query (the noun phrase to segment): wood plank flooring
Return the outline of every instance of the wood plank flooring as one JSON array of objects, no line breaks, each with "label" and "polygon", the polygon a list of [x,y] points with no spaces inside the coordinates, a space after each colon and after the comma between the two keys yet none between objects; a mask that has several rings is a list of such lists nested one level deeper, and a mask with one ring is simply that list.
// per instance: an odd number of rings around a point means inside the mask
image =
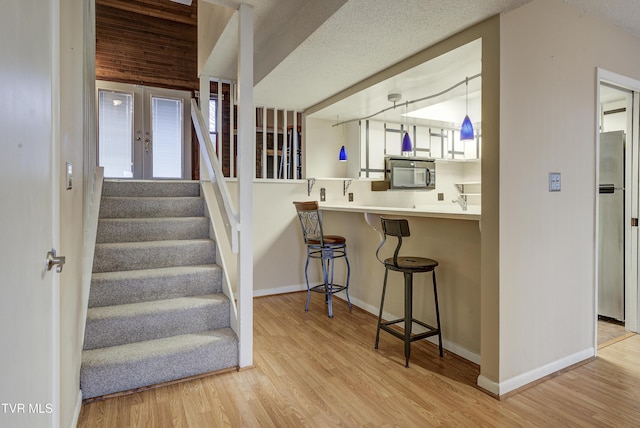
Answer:
[{"label": "wood plank flooring", "polygon": [[332,427],[419,427],[440,426],[463,427],[513,427],[520,426],[543,427],[568,426],[591,427],[640,427],[640,337],[636,335],[602,349],[596,360],[526,390],[499,402],[475,387],[479,370],[477,366],[446,353],[444,358],[438,357],[437,347],[425,341],[413,342],[410,369],[404,368],[403,342],[382,331],[379,351],[374,350],[376,318],[354,307],[350,313],[344,301],[334,300],[334,319],[328,319],[322,296],[313,294],[309,313],[304,312],[305,292],[255,299],[254,369],[231,372],[82,405],[78,427]]},{"label": "wood plank flooring", "polygon": [[602,320],[598,320],[597,324],[598,328],[597,339],[598,349],[600,349],[610,345],[628,337],[634,335],[634,333],[630,333],[625,331],[625,326],[618,323],[611,322]]}]

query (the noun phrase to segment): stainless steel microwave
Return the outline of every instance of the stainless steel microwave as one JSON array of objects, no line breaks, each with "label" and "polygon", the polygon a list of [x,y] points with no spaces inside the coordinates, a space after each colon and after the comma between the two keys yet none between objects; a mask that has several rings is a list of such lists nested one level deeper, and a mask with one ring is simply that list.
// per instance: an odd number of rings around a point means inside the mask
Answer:
[{"label": "stainless steel microwave", "polygon": [[435,189],[436,183],[436,173],[435,162],[433,159],[421,158],[395,157],[385,157],[386,180],[389,181],[389,189],[426,190]]}]

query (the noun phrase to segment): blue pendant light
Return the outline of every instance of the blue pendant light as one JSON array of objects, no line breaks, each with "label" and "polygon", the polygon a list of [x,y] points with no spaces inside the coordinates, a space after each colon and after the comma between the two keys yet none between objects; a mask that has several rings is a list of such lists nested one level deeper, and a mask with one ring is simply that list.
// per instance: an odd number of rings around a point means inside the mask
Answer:
[{"label": "blue pendant light", "polygon": [[463,121],[460,132],[460,140],[463,141],[468,140],[472,140],[475,138],[473,126],[471,121],[468,115],[468,76],[466,79],[466,94],[465,98],[466,104],[466,115]]},{"label": "blue pendant light", "polygon": [[340,150],[339,155],[339,161],[344,162],[345,162],[349,159],[348,158],[345,146],[343,145]]},{"label": "blue pendant light", "polygon": [[406,131],[405,131],[402,143],[401,151],[404,152],[411,152],[412,150],[412,143],[408,132]]},{"label": "blue pendant light", "polygon": [[410,136],[408,130],[409,132],[408,121],[408,100],[405,105],[405,112],[406,126],[407,130],[405,132],[402,140],[401,151],[402,152],[412,152],[412,144]]},{"label": "blue pendant light", "polygon": [[467,140],[473,140],[474,138],[474,131],[473,126],[470,119],[468,115],[466,115],[463,121],[460,132],[460,138],[462,141]]},{"label": "blue pendant light", "polygon": [[[346,162],[348,159],[346,148],[343,144],[339,152],[339,161],[342,162]],[[342,127],[343,139],[345,139],[345,129],[344,124]],[[340,123],[339,118],[337,115],[337,119],[336,126]]]}]

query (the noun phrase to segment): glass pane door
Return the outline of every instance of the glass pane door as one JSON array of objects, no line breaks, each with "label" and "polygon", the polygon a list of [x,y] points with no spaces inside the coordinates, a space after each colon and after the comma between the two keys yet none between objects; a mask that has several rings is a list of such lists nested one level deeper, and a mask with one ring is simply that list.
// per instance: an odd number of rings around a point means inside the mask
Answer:
[{"label": "glass pane door", "polygon": [[183,126],[183,103],[181,99],[175,99],[151,96],[151,114],[153,146],[152,154],[153,178],[182,178],[182,148]]},{"label": "glass pane door", "polygon": [[105,168],[105,177],[112,178],[157,179],[191,179],[191,160],[190,153],[191,129],[189,125],[190,106],[190,96],[189,92],[102,81],[97,81],[99,165]]},{"label": "glass pane door", "polygon": [[111,178],[133,178],[133,97],[131,93],[103,90],[98,90],[98,123],[99,153],[100,165],[104,167],[104,176]]}]

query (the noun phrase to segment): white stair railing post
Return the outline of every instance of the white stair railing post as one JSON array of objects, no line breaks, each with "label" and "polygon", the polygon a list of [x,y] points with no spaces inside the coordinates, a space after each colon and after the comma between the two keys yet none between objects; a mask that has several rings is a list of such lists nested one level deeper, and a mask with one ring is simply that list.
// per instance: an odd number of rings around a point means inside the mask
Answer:
[{"label": "white stair railing post", "polygon": [[238,271],[238,311],[240,340],[239,347],[239,367],[248,367],[253,365],[253,181],[255,165],[255,112],[253,94],[253,58],[254,52],[253,41],[254,37],[253,14],[253,7],[242,3],[239,8],[239,19],[238,86],[238,190],[240,229]]}]

